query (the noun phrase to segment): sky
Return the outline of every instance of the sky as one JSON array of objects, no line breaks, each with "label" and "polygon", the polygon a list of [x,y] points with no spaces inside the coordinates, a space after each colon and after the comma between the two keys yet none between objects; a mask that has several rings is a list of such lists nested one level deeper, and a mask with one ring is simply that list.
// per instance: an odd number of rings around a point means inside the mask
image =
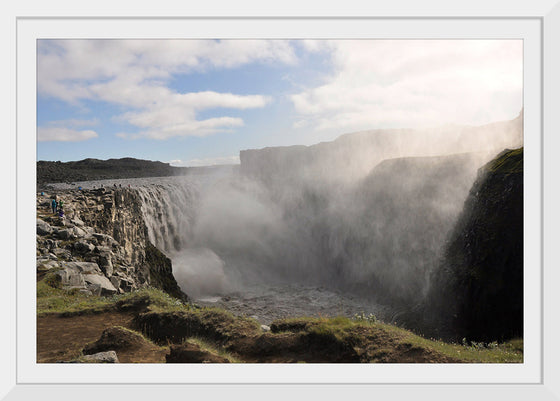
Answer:
[{"label": "sky", "polygon": [[477,125],[516,118],[523,106],[523,44],[520,40],[118,40],[38,40],[37,59],[37,160],[70,161],[92,158],[103,159],[129,157],[166,162],[176,166],[192,166],[239,163],[239,150],[271,146],[308,145],[333,140],[344,133],[383,128],[423,128],[448,124]]}]

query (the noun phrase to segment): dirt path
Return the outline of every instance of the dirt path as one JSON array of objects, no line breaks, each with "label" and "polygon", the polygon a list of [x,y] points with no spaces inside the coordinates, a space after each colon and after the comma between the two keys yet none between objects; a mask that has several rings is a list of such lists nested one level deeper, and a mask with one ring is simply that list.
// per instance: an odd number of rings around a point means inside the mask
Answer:
[{"label": "dirt path", "polygon": [[[79,356],[83,348],[87,343],[98,340],[105,329],[115,326],[122,326],[128,328],[132,328],[133,315],[126,313],[107,312],[102,314],[66,317],[54,316],[37,317],[37,363],[51,363],[61,361],[69,361]],[[142,348],[128,351],[124,350],[117,352],[120,363],[165,363],[165,355],[169,352],[168,347],[159,347],[145,344]]]}]

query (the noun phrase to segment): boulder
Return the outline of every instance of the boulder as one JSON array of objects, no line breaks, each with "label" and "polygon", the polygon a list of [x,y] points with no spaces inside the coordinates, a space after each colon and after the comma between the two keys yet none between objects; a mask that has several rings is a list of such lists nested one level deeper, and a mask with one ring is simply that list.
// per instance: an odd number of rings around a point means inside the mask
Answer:
[{"label": "boulder", "polygon": [[83,277],[87,288],[92,291],[93,294],[104,296],[116,294],[118,292],[111,282],[107,277],[101,275],[95,274],[84,274]]},{"label": "boulder", "polygon": [[98,258],[98,263],[100,267],[104,273],[107,277],[111,277],[113,274],[114,270],[113,265],[110,258],[104,255],[100,255]]},{"label": "boulder", "polygon": [[88,262],[62,262],[60,266],[64,269],[71,270],[77,273],[84,274],[101,274],[101,271],[96,263]]},{"label": "boulder", "polygon": [[85,282],[81,273],[71,269],[66,269],[64,268],[55,272],[61,279],[62,285],[65,287],[70,287],[85,288]]},{"label": "boulder", "polygon": [[72,255],[70,250],[65,249],[61,248],[54,248],[52,252],[58,260],[59,259],[63,259],[70,260],[72,259]]},{"label": "boulder", "polygon": [[92,234],[92,232],[88,232],[84,226],[84,231],[86,231],[87,233],[83,240],[94,245],[98,245],[98,241]]},{"label": "boulder", "polygon": [[61,266],[57,262],[53,260],[49,260],[45,262],[39,263],[39,259],[37,265],[37,266],[41,266],[44,268],[50,269],[54,268],[58,268]]},{"label": "boulder", "polygon": [[113,285],[117,290],[117,291],[121,290],[120,286],[121,284],[121,280],[120,278],[116,276],[112,276],[111,278],[110,276],[110,280]]},{"label": "boulder", "polygon": [[70,222],[76,226],[81,227],[82,227],[86,224],[83,221],[78,218],[75,218],[70,220]]},{"label": "boulder", "polygon": [[112,261],[114,256],[114,255],[110,248],[106,246],[99,246],[99,245],[95,247],[95,252],[99,254],[97,261],[102,270],[107,277],[112,277],[114,270]]},{"label": "boulder", "polygon": [[107,246],[97,245],[95,248],[95,252],[102,254],[107,253],[111,253],[111,248]]},{"label": "boulder", "polygon": [[37,266],[46,262],[50,260],[49,259],[48,257],[44,257],[40,256],[42,257],[37,257],[36,260]]},{"label": "boulder", "polygon": [[115,351],[109,351],[101,352],[94,354],[90,355],[86,355],[79,358],[78,362],[93,363],[119,363],[118,357]]},{"label": "boulder", "polygon": [[74,250],[82,254],[94,251],[95,247],[94,245],[84,241],[77,241],[73,246]]},{"label": "boulder", "polygon": [[125,278],[120,278],[119,281],[119,290],[122,290],[122,292],[130,292],[136,288],[133,280]]},{"label": "boulder", "polygon": [[58,247],[58,242],[51,239],[47,239],[45,243],[45,246],[50,250],[54,249]]},{"label": "boulder", "polygon": [[81,238],[87,236],[88,233],[86,231],[79,227],[74,227],[74,235],[79,238]]},{"label": "boulder", "polygon": [[40,219],[37,219],[37,234],[42,236],[45,235],[51,234],[53,232],[53,228],[46,222]]},{"label": "boulder", "polygon": [[74,238],[74,230],[71,226],[70,228],[61,229],[56,231],[55,235],[59,238],[63,240],[68,240]]},{"label": "boulder", "polygon": [[92,234],[97,240],[100,244],[105,244],[110,246],[114,244],[118,244],[114,239],[114,238],[109,235],[100,233],[93,232]]}]

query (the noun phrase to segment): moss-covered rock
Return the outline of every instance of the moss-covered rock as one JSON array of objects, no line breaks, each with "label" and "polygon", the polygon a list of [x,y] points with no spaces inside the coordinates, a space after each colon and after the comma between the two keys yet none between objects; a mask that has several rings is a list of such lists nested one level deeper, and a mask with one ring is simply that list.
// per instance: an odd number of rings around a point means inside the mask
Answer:
[{"label": "moss-covered rock", "polygon": [[503,152],[481,169],[478,179],[473,186],[465,203],[464,208],[447,245],[442,263],[432,274],[430,288],[424,308],[425,323],[432,328],[432,334],[442,337],[480,341],[501,340],[523,336],[523,148]]}]

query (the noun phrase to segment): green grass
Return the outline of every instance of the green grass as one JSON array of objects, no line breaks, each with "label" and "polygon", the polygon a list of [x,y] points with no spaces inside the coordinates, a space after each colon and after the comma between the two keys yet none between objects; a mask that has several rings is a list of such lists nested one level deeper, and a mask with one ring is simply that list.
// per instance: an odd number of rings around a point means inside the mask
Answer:
[{"label": "green grass", "polygon": [[59,289],[63,288],[62,287],[62,281],[60,276],[51,271],[49,271],[45,276],[43,280],[46,285],[52,288]]},{"label": "green grass", "polygon": [[52,287],[44,279],[37,283],[37,315],[39,316],[52,313],[57,314],[78,314],[99,313],[109,309],[112,305],[112,301],[106,298],[83,294],[75,290],[65,290]]},{"label": "green grass", "polygon": [[[143,334],[142,332],[134,330],[131,329],[123,326],[117,325],[118,326],[113,326],[113,328],[117,328],[123,331],[125,331],[139,337],[148,344],[153,347],[156,348],[164,349],[168,349],[168,345],[159,345],[155,343],[150,339]],[[86,344],[87,345],[85,346],[94,344],[97,340]]]},{"label": "green grass", "polygon": [[132,292],[114,296],[110,299],[117,305],[119,309],[133,308],[135,305],[144,304],[152,311],[164,311],[169,312],[190,310],[191,306],[182,302],[178,299],[173,297],[161,290],[151,287],[146,287]]},{"label": "green grass", "polygon": [[487,164],[485,168],[490,171],[502,173],[523,173],[523,148],[519,148],[506,152],[505,152],[498,157]]},{"label": "green grass", "polygon": [[370,321],[357,319],[353,320],[345,317],[336,317],[334,318],[303,318],[283,319],[275,324],[283,323],[284,331],[291,331],[287,327],[292,326],[297,328],[292,331],[302,331],[324,337],[336,338],[337,340],[354,344],[364,341],[364,337],[361,333],[376,332],[391,340],[393,345],[406,344],[442,354],[446,356],[458,359],[464,362],[493,363],[523,363],[523,339],[516,339],[500,344],[495,343],[491,344],[455,344],[421,337],[405,329],[378,321]]},{"label": "green grass", "polygon": [[172,297],[160,290],[152,288],[145,288],[129,293],[117,295],[110,297],[101,297],[82,293],[77,290],[67,290],[56,288],[56,280],[49,279],[48,273],[43,280],[37,282],[37,316],[48,314],[84,314],[99,313],[111,310],[125,310],[134,308],[140,305],[144,305],[151,310],[162,311],[180,311],[189,310],[190,306],[182,303],[181,301]]},{"label": "green grass", "polygon": [[218,355],[226,359],[231,363],[242,363],[242,361],[237,358],[230,353],[226,351],[221,347],[217,347],[212,344],[204,339],[199,337],[189,337],[182,342],[185,343],[193,343],[199,346],[202,351],[205,351],[215,355]]},{"label": "green grass", "polygon": [[494,363],[523,363],[523,339],[515,339],[499,344],[495,343],[489,344],[476,343],[468,344],[461,344],[449,343],[434,339],[427,339],[417,335],[407,330],[391,325],[379,323],[386,331],[398,334],[402,336],[401,342],[405,343],[410,343],[415,346],[431,349],[450,357],[458,358],[465,362]]},{"label": "green grass", "polygon": [[[376,336],[387,343],[379,344],[378,353],[400,344],[412,346],[435,352],[466,362],[493,363],[523,363],[523,339],[514,339],[502,344],[452,344],[437,340],[423,338],[409,331],[396,326],[373,320],[351,319],[345,317],[323,318],[301,318],[283,319],[272,324],[274,334],[285,332],[301,332],[358,346],[368,340],[367,336]],[[42,280],[37,283],[37,315],[54,314],[79,314],[98,313],[114,310],[131,310],[140,307],[155,313],[178,312],[187,312],[185,316],[200,322],[207,327],[212,327],[224,337],[235,337],[239,334],[256,335],[260,332],[260,324],[253,319],[235,316],[229,312],[219,308],[202,308],[186,304],[158,289],[146,288],[129,293],[107,297],[87,295],[75,290],[70,291],[52,287],[48,284],[49,280]],[[218,347],[213,346],[202,338],[188,338],[205,349],[225,357],[234,363],[239,361]]]}]

